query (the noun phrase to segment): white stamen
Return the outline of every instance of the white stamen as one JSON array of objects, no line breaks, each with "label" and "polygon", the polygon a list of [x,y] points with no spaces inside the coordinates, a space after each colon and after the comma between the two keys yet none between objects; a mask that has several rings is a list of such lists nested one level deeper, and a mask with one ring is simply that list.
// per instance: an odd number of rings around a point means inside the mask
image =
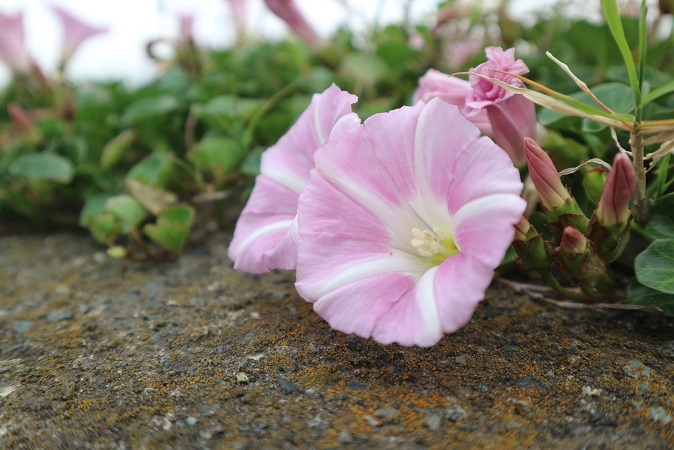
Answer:
[{"label": "white stamen", "polygon": [[417,228],[413,228],[411,231],[414,238],[410,242],[417,250],[420,256],[425,257],[430,257],[434,255],[439,254],[446,256],[450,256],[454,253],[450,249],[446,248],[443,243],[445,236],[441,229],[438,227],[433,227],[433,232],[427,229],[422,231]]}]

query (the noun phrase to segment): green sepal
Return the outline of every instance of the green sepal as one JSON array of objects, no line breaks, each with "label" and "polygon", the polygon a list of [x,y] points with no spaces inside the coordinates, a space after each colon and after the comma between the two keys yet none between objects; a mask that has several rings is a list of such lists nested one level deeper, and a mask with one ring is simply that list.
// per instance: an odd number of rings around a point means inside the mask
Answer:
[{"label": "green sepal", "polygon": [[630,214],[625,222],[608,226],[602,225],[597,219],[596,213],[591,218],[588,228],[587,233],[588,238],[594,243],[603,259],[608,263],[615,261],[621,255],[629,241],[630,235],[630,229],[632,217]]}]

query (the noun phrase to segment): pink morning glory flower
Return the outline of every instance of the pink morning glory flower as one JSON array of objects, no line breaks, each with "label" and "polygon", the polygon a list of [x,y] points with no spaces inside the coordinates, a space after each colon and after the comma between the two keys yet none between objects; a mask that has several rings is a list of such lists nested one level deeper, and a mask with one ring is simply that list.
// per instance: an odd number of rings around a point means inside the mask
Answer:
[{"label": "pink morning glory flower", "polygon": [[525,201],[519,197],[522,187],[518,171],[505,153],[465,118],[455,106],[435,98],[427,104],[422,103],[370,117],[364,124],[330,139],[315,155],[316,166],[300,199],[298,211],[299,230],[296,286],[299,292],[334,329],[374,339],[383,344],[397,342],[403,345],[429,346],[466,324],[481,299],[514,236],[515,228],[525,208]]},{"label": "pink morning glory flower", "polygon": [[0,13],[0,58],[10,69],[13,73],[25,73],[29,72],[32,64],[32,60],[25,44],[24,36],[23,17],[22,13],[19,12],[14,15],[7,15]]},{"label": "pink morning glory flower", "polygon": [[60,63],[61,66],[65,65],[83,41],[93,36],[107,32],[107,28],[101,27],[95,27],[83,22],[72,15],[65,10],[53,4],[51,8],[60,20],[63,31],[63,42]]},{"label": "pink morning glory flower", "polygon": [[321,94],[314,95],[310,105],[285,135],[262,155],[261,172],[257,178],[250,198],[237,223],[233,240],[229,248],[229,256],[234,262],[235,269],[251,273],[261,273],[276,269],[294,270],[297,256],[297,222],[296,218],[298,199],[308,181],[310,172],[314,165],[314,152],[332,136],[359,125],[361,120],[352,111],[352,104],[357,103],[357,97],[340,89],[334,84]]},{"label": "pink morning glory flower", "polygon": [[[534,103],[522,96],[513,94],[483,78],[471,74],[470,81],[472,89],[466,100],[465,112],[467,116],[476,115],[485,110],[491,124],[495,142],[505,150],[517,165],[524,163],[524,138],[529,137],[536,140],[536,130],[537,126]],[[500,80],[512,86],[520,87],[524,84],[514,76],[495,71],[502,71],[517,75],[525,75],[529,70],[525,63],[520,59],[515,59],[513,47],[505,51],[498,47],[488,47],[485,51],[488,60],[469,72],[482,75]]]},{"label": "pink morning glory flower", "polygon": [[[472,88],[470,82],[444,73],[434,69],[429,69],[419,80],[419,86],[414,95],[413,102],[422,101],[426,103],[436,97],[448,103],[456,106],[460,109],[464,108],[467,97],[471,94]],[[487,135],[492,135],[492,128],[486,110],[475,112],[466,118],[479,128],[481,132]]]}]

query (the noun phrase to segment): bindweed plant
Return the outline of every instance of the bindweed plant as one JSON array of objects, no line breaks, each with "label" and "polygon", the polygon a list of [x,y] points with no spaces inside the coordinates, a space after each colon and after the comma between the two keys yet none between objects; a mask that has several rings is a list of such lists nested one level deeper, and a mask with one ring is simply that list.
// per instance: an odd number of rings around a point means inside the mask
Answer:
[{"label": "bindweed plant", "polygon": [[155,46],[168,41],[174,48],[174,58],[160,61],[166,72],[146,86],[132,88],[119,83],[73,84],[62,75],[44,76],[22,46],[13,61],[14,79],[0,101],[5,106],[0,116],[0,216],[5,223],[23,218],[41,225],[79,223],[115,257],[138,258],[179,255],[190,240],[239,217],[229,251],[235,269],[257,274],[277,269],[297,270],[297,290],[333,328],[388,343],[428,346],[467,323],[497,271],[508,277],[516,266],[529,277],[543,280],[557,293],[578,303],[649,309],[674,315],[674,172],[671,167],[674,139],[673,33],[662,35],[661,18],[672,13],[664,8],[649,22],[645,0],[639,17],[621,17],[615,0],[602,0],[603,24],[553,14],[525,27],[511,20],[504,5],[491,13],[445,1],[431,26],[406,23],[370,29],[365,37],[342,28],[328,41],[316,34],[292,1],[265,2],[302,41],[257,41],[245,31],[232,49],[204,51],[195,45],[187,19],[179,40],[157,41],[147,47],[155,59]]}]

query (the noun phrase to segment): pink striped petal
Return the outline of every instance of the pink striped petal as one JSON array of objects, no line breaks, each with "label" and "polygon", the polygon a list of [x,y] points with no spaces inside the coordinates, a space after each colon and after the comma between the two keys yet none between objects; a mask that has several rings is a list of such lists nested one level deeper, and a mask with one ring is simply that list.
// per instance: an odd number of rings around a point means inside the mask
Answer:
[{"label": "pink striped petal", "polygon": [[516,195],[503,193],[482,197],[464,205],[453,217],[454,233],[455,241],[462,254],[466,254],[493,269],[499,265],[514,237],[515,230],[514,226],[519,220],[526,206],[526,201]]},{"label": "pink striped petal", "polygon": [[484,296],[486,290],[490,284],[493,276],[494,267],[485,265],[463,253],[461,253],[445,261],[438,268],[434,282],[434,286],[438,311],[444,333],[453,333],[468,323],[475,309]]},{"label": "pink striped petal", "polygon": [[298,224],[296,220],[298,200],[308,181],[310,172],[314,166],[314,153],[331,136],[342,134],[361,125],[357,115],[351,112],[351,105],[356,102],[357,98],[333,84],[321,94],[315,94],[310,105],[286,134],[262,156],[261,173],[258,177],[250,198],[238,221],[229,251],[229,257],[235,261],[234,268],[251,273],[261,273],[276,269],[295,269],[297,256],[297,234]]},{"label": "pink striped petal", "polygon": [[[487,138],[481,138],[472,143],[468,149],[460,155],[454,167],[455,177],[449,187],[451,194],[449,209],[452,214],[456,213],[463,205],[479,198],[494,194],[507,193],[519,196],[523,187],[518,170],[514,167],[510,158],[503,150]],[[476,182],[476,180],[485,180],[488,176],[489,182]]]}]

